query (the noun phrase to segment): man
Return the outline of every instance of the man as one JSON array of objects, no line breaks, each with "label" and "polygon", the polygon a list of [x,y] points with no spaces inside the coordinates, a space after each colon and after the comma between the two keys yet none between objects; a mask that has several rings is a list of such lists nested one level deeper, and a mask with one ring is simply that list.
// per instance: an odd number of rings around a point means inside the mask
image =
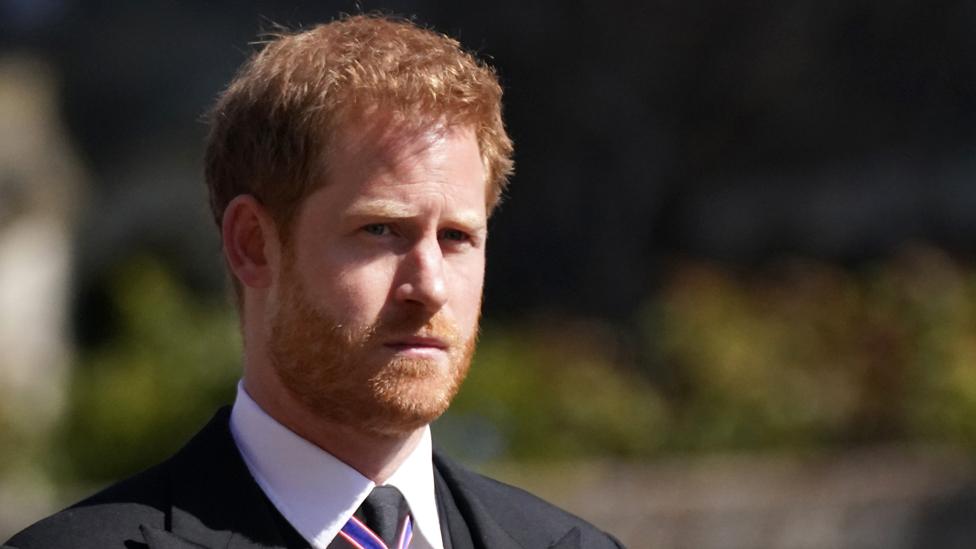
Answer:
[{"label": "man", "polygon": [[171,459],[28,528],[7,543],[17,547],[436,547],[619,547],[618,542],[592,526],[517,489],[472,474],[432,450],[428,424],[445,411],[466,374],[475,346],[482,290],[488,218],[511,171],[511,143],[501,122],[501,90],[492,71],[461,50],[455,41],[400,20],[357,15],[271,41],[245,65],[214,107],[206,164],[211,203],[236,291],[244,342],[244,373],[232,411],[222,411],[185,447]]}]

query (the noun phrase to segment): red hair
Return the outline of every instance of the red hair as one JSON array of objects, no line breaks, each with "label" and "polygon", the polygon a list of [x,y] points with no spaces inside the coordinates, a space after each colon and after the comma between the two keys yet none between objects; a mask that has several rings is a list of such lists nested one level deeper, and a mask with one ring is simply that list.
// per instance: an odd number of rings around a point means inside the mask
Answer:
[{"label": "red hair", "polygon": [[285,235],[302,199],[325,183],[328,151],[342,125],[357,115],[378,110],[394,113],[397,120],[419,127],[440,124],[473,128],[488,178],[488,211],[496,205],[513,170],[512,143],[505,130],[501,114],[501,89],[494,71],[462,49],[457,41],[404,20],[382,16],[360,15],[346,17],[295,34],[277,34],[249,59],[217,101],[211,113],[205,161],[205,173],[213,216],[220,227],[225,207],[236,195],[252,194],[267,207]]}]

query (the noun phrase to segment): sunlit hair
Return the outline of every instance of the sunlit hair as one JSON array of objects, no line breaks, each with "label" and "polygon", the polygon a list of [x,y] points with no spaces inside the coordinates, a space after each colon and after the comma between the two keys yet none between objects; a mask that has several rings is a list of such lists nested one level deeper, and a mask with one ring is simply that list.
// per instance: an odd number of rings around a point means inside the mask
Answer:
[{"label": "sunlit hair", "polygon": [[371,15],[348,16],[298,33],[277,33],[244,65],[211,111],[205,168],[212,212],[219,227],[227,204],[237,195],[252,194],[268,208],[285,237],[302,198],[327,183],[328,151],[343,124],[374,111],[390,114],[397,122],[418,129],[438,125],[471,127],[475,133],[488,179],[488,211],[496,206],[512,170],[512,144],[503,126],[501,111],[501,88],[493,70],[462,49],[457,41],[400,19]]}]

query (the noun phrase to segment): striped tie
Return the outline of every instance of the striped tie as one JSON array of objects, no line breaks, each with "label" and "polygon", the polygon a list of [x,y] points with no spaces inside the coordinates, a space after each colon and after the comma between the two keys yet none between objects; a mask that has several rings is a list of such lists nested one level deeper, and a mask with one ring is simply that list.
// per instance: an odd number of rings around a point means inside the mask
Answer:
[{"label": "striped tie", "polygon": [[329,545],[329,549],[344,549],[350,547],[357,549],[407,549],[410,544],[413,528],[408,506],[403,496],[397,488],[390,486],[376,486],[356,512],[341,530],[333,542]]}]

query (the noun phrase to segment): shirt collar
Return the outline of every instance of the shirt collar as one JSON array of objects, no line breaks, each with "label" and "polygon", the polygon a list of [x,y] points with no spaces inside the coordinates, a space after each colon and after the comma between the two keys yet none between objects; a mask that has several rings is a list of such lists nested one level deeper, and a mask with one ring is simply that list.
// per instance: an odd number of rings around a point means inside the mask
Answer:
[{"label": "shirt collar", "polygon": [[[372,481],[338,459],[283,426],[258,406],[239,382],[230,420],[231,433],[252,476],[278,510],[298,532],[317,549],[325,549],[375,486]],[[442,548],[442,542],[435,496],[432,462],[432,446],[429,428],[425,428],[420,442],[386,483],[400,489],[410,507],[414,522],[414,547]]]}]

